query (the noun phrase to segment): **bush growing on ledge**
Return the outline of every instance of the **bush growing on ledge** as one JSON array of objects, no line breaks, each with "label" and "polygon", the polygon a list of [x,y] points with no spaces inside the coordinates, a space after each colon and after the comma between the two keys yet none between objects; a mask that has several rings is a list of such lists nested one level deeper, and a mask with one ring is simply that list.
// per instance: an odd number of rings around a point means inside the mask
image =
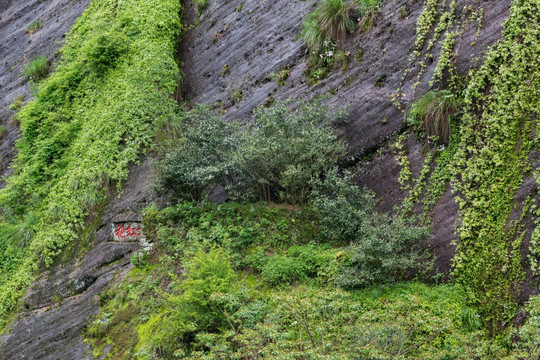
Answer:
[{"label": "bush growing on ledge", "polygon": [[157,191],[177,200],[185,199],[198,200],[207,198],[218,186],[222,186],[230,198],[258,198],[265,201],[278,200],[295,204],[300,204],[305,202],[309,193],[311,179],[321,175],[336,163],[345,153],[345,145],[338,140],[331,126],[333,122],[342,119],[346,113],[342,111],[334,112],[322,104],[322,98],[311,102],[303,102],[296,111],[291,110],[285,103],[279,103],[268,109],[259,108],[254,111],[254,120],[241,128],[238,123],[225,121],[206,107],[202,107],[179,117],[180,124],[176,127],[183,128],[184,137],[179,140],[179,145],[163,158],[157,166],[158,173],[157,184]]},{"label": "bush growing on ledge", "polygon": [[391,283],[404,280],[420,268],[426,266],[421,262],[422,255],[417,245],[427,238],[430,232],[428,228],[414,226],[409,220],[399,217],[393,217],[386,214],[376,212],[374,206],[373,195],[366,191],[362,191],[352,181],[351,176],[347,174],[341,178],[334,169],[327,174],[323,181],[316,181],[313,193],[313,204],[321,215],[321,230],[330,239],[338,242],[343,241],[348,242],[349,264],[343,267],[341,274],[336,280],[339,285],[348,288],[356,288],[378,283]]},{"label": "bush growing on ledge", "polygon": [[194,201],[199,201],[205,199],[220,185],[229,189],[232,185],[239,186],[241,175],[233,155],[238,149],[239,139],[237,123],[223,121],[220,116],[210,110],[208,104],[197,107],[188,113],[182,113],[174,120],[180,137],[173,145],[173,149],[165,149],[165,154],[162,160],[157,164],[158,176],[156,182],[156,189],[158,193],[174,199],[184,199]]}]

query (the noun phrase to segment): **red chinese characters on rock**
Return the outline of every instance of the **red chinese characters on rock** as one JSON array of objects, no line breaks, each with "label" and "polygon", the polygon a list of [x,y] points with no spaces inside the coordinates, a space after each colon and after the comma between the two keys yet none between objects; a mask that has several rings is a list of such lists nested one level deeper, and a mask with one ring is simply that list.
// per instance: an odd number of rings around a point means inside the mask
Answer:
[{"label": "red chinese characters on rock", "polygon": [[118,240],[121,240],[133,238],[138,238],[142,236],[142,228],[141,224],[131,223],[127,224],[117,224],[116,223],[114,232],[115,236]]}]

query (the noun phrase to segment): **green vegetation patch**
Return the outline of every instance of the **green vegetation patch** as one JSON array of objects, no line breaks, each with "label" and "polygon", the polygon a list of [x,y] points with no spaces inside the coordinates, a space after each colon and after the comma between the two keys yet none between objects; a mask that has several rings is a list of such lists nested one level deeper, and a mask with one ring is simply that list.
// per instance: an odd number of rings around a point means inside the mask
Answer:
[{"label": "green vegetation patch", "polygon": [[[31,281],[40,264],[49,265],[65,246],[76,240],[85,227],[85,219],[110,192],[112,184],[120,185],[127,177],[128,165],[138,159],[142,149],[152,142],[156,130],[166,122],[173,111],[175,103],[170,95],[174,93],[179,80],[179,72],[175,56],[177,42],[182,28],[179,17],[180,5],[176,0],[160,0],[151,2],[106,0],[95,0],[75,23],[61,52],[62,57],[53,73],[39,85],[35,99],[22,108],[17,117],[21,125],[22,135],[17,144],[18,155],[13,163],[14,173],[7,181],[7,187],[0,192],[1,219],[0,231],[0,325],[4,325],[8,314]],[[36,80],[36,72],[28,70],[28,76]]]},{"label": "green vegetation patch", "polygon": [[50,67],[48,59],[44,56],[37,56],[26,65],[23,71],[25,78],[30,81],[37,82],[45,78],[48,74]]},{"label": "green vegetation patch", "polygon": [[[540,48],[538,27],[540,1],[513,1],[510,10],[510,17],[505,24],[504,37],[487,52],[483,66],[470,71],[465,89],[458,87],[453,94],[446,90],[429,92],[412,105],[409,121],[443,145],[431,150],[405,206],[408,210],[424,194],[423,220],[428,222],[429,215],[450,180],[460,209],[459,221],[456,230],[460,238],[456,256],[453,261],[455,281],[466,289],[469,302],[480,308],[482,316],[489,321],[493,333],[498,333],[510,327],[517,309],[517,295],[525,277],[525,262],[521,253],[524,236],[524,219],[530,210],[531,200],[518,204],[514,203],[515,194],[531,170],[530,155],[538,141],[537,118],[540,101],[538,73]],[[426,43],[429,51],[454,20],[455,3],[451,1],[447,12],[445,2],[427,0],[425,9],[418,22],[417,50],[422,49]],[[465,12],[471,22],[480,21],[482,10],[467,8]],[[535,270],[535,260],[538,256],[536,237],[533,233],[530,259]],[[434,25],[432,37],[427,36]],[[456,120],[448,122],[453,113]],[[448,31],[445,39],[453,37]],[[450,133],[450,123],[455,127]],[[434,172],[428,177],[431,167]],[[446,148],[446,139],[450,139]]]},{"label": "green vegetation patch", "polygon": [[156,243],[151,253],[119,284],[102,295],[100,300],[101,312],[86,330],[85,338],[95,348],[95,357],[100,356],[105,345],[110,344],[109,359],[255,359],[259,358],[354,359],[439,359],[502,358],[503,348],[489,343],[482,328],[483,320],[475,309],[465,306],[465,293],[455,286],[447,285],[432,287],[415,283],[383,287],[379,286],[357,291],[344,291],[335,286],[334,279],[348,259],[347,252],[321,235],[317,213],[310,209],[289,209],[264,203],[250,204],[203,204],[183,203],[160,211],[148,208],[143,220],[148,237]]},{"label": "green vegetation patch", "polygon": [[[460,139],[452,163],[452,167],[455,178],[453,185],[462,196],[458,197],[461,225],[457,230],[461,240],[454,260],[455,280],[469,289],[471,298],[491,319],[495,331],[510,324],[516,309],[516,297],[524,275],[522,257],[520,253],[524,232],[520,225],[528,209],[527,201],[515,210],[513,201],[515,194],[530,168],[529,157],[535,139],[536,117],[540,104],[540,81],[538,77],[540,44],[540,30],[536,24],[540,21],[540,0],[530,1],[514,1],[511,6],[509,19],[505,24],[504,39],[488,53],[481,68],[472,73],[470,82],[464,93],[465,113],[461,120]],[[521,218],[509,220],[513,210],[521,214]]]},{"label": "green vegetation patch", "polygon": [[36,20],[26,27],[25,32],[30,35],[36,32],[42,28],[43,26],[43,25],[42,21],[38,20]]}]

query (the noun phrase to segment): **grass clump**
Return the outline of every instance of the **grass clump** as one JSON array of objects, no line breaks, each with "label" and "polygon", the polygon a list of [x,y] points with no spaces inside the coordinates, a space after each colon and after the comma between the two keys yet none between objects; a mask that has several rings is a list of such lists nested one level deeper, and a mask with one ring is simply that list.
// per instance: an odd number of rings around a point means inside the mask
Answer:
[{"label": "grass clump", "polygon": [[31,23],[31,24],[26,27],[25,32],[30,35],[36,32],[42,28],[43,26],[43,25],[42,21],[38,20]]},{"label": "grass clump", "polygon": [[25,95],[18,95],[15,100],[9,107],[10,110],[14,111],[18,111],[22,106],[25,99]]},{"label": "grass clump", "polygon": [[461,107],[461,100],[449,90],[441,90],[437,91],[430,91],[422,96],[415,102],[411,106],[408,113],[407,120],[411,125],[421,130],[426,137],[428,142],[432,142],[440,144],[448,145],[452,132],[452,128],[451,124]]},{"label": "grass clump", "polygon": [[41,55],[36,57],[27,64],[24,68],[23,73],[27,81],[37,82],[45,78],[48,74],[50,69],[50,65],[48,59],[44,56]]},{"label": "grass clump", "polygon": [[357,23],[360,23],[362,29],[368,29],[371,25],[376,14],[379,8],[379,0],[364,0],[356,1],[351,4],[345,0],[323,0],[314,11],[308,14],[302,24],[302,30],[300,37],[308,49],[310,56],[310,62],[307,74],[308,78],[311,82],[316,82],[326,77],[329,72],[331,65],[343,61],[342,69],[345,69],[349,60],[350,51],[346,52],[340,49],[344,46],[347,33],[354,31],[357,27]]},{"label": "grass clump", "polygon": [[5,132],[6,130],[4,125],[0,125],[0,140],[2,139],[5,134]]},{"label": "grass clump", "polygon": [[311,53],[316,54],[320,53],[324,48],[326,43],[332,41],[340,43],[343,42],[348,31],[353,31],[355,27],[355,23],[351,16],[351,8],[347,1],[341,0],[323,0],[316,9],[316,10],[308,14],[302,25],[301,37],[309,49]]}]

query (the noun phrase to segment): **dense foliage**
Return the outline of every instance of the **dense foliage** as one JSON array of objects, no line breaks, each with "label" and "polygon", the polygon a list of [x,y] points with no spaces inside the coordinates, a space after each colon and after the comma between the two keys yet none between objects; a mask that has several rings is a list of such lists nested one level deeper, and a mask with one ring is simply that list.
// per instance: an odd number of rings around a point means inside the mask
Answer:
[{"label": "dense foliage", "polygon": [[350,255],[349,263],[335,280],[339,285],[350,288],[361,287],[373,284],[390,283],[405,279],[415,272],[427,265],[421,255],[419,245],[429,236],[429,228],[411,226],[411,221],[399,216],[393,217],[387,214],[378,214],[374,208],[374,196],[366,191],[362,192],[348,174],[343,177],[338,176],[337,171],[327,173],[324,180],[317,182],[313,196],[313,202],[321,217],[321,227],[324,234],[330,239],[348,244],[347,249]]},{"label": "dense foliage", "polygon": [[86,331],[86,338],[95,348],[95,356],[99,356],[106,343],[111,345],[109,357],[121,359],[224,359],[441,359],[502,358],[505,349],[486,340],[481,318],[474,309],[465,306],[465,294],[458,287],[447,285],[432,287],[415,283],[385,287],[378,286],[357,292],[347,292],[335,287],[335,279],[347,264],[348,250],[324,242],[315,212],[305,209],[287,210],[264,204],[200,204],[184,203],[161,211],[149,207],[144,218],[145,228],[156,246],[130,274],[126,280],[101,296],[101,314]]},{"label": "dense foliage", "polygon": [[301,103],[297,109],[293,110],[283,103],[279,103],[269,108],[259,108],[255,110],[253,120],[241,126],[239,122],[229,122],[212,112],[205,106],[178,117],[179,124],[174,127],[182,130],[177,140],[158,165],[157,190],[175,199],[201,200],[206,198],[220,186],[231,199],[249,199],[258,198],[265,201],[278,200],[295,204],[306,202],[310,189],[311,180],[320,176],[337,163],[345,154],[345,145],[337,139],[331,126],[345,117],[345,111],[334,112],[322,104],[322,98],[314,101]]},{"label": "dense foliage", "polygon": [[[50,265],[55,257],[78,236],[85,226],[84,219],[111,191],[110,183],[120,184],[127,176],[127,165],[137,160],[143,147],[149,144],[154,136],[155,128],[169,119],[175,104],[170,96],[177,87],[179,72],[174,55],[181,28],[179,16],[180,6],[178,1],[162,0],[151,2],[107,0],[95,0],[77,21],[68,36],[54,73],[38,85],[36,96],[17,115],[23,135],[17,143],[18,154],[13,164],[14,172],[7,180],[7,187],[0,192],[0,320],[0,326],[5,324],[7,314],[14,306],[40,264]],[[25,69],[28,78],[38,82],[43,76],[45,59],[36,59]]]},{"label": "dense foliage", "polygon": [[517,290],[524,276],[522,257],[520,253],[523,236],[521,218],[529,211],[526,200],[517,211],[517,220],[512,220],[513,202],[515,194],[529,168],[529,155],[534,141],[535,117],[540,105],[540,85],[537,74],[539,69],[540,31],[536,25],[540,18],[540,1],[513,1],[510,17],[505,25],[504,39],[487,54],[483,66],[474,73],[464,95],[465,111],[462,121],[460,140],[453,162],[453,169],[456,179],[453,186],[464,196],[459,198],[461,226],[457,229],[461,239],[454,263],[456,280],[470,290],[471,297],[493,321],[493,325],[498,328],[509,324],[515,310]]}]

